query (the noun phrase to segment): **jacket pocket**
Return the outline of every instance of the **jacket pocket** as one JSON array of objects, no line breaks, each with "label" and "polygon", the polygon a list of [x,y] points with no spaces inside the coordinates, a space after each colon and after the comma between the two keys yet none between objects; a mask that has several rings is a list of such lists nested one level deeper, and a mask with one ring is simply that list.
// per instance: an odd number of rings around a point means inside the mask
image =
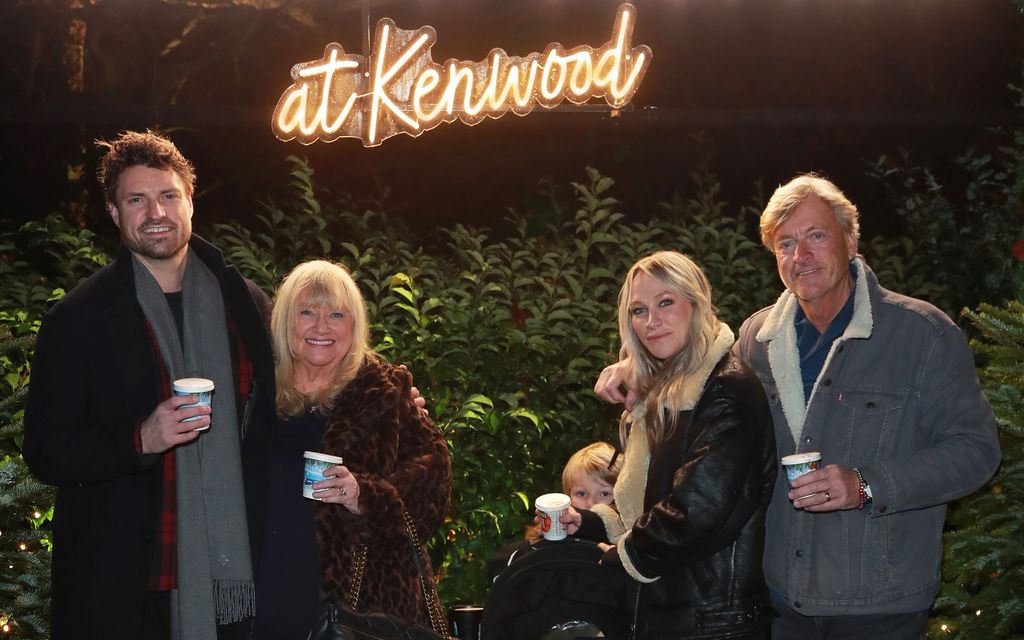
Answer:
[{"label": "jacket pocket", "polygon": [[838,392],[837,400],[848,420],[846,455],[848,465],[854,466],[877,460],[893,446],[894,432],[902,419],[906,406],[907,392],[900,390],[858,389]]}]

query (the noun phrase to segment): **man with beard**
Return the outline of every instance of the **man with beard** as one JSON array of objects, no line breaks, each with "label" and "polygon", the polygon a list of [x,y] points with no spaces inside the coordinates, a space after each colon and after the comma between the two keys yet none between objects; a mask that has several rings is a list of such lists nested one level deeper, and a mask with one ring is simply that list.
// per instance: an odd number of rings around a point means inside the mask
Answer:
[{"label": "man with beard", "polygon": [[[211,640],[242,637],[255,611],[251,548],[259,548],[251,536],[259,532],[263,464],[273,412],[274,367],[266,330],[267,296],[224,260],[218,249],[191,233],[195,171],[171,141],[154,133],[125,132],[110,142],[97,143],[107,150],[99,170],[109,212],[123,244],[115,260],[65,296],[46,316],[39,331],[25,421],[24,458],[35,476],[58,487],[53,523],[52,640],[94,638]],[[172,394],[173,380],[188,377],[208,378],[216,384],[211,406],[191,406],[197,398]]]}]

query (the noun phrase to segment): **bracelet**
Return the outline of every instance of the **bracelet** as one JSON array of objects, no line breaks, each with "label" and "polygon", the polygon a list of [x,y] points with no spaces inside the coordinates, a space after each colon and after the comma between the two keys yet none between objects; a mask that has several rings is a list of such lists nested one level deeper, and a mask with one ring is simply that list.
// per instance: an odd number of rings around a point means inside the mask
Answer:
[{"label": "bracelet", "polygon": [[851,469],[857,474],[859,482],[858,487],[858,505],[856,509],[863,510],[866,504],[870,499],[867,493],[867,484],[861,472],[858,468]]}]

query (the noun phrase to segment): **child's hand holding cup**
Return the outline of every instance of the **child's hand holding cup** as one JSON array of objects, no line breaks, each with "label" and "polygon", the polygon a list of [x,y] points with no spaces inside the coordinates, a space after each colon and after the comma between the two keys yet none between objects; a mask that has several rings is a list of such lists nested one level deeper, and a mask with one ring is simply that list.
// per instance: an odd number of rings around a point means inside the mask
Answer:
[{"label": "child's hand holding cup", "polygon": [[550,493],[539,496],[534,503],[540,520],[541,531],[544,539],[551,541],[561,540],[567,537],[567,531],[565,525],[559,520],[571,504],[571,500],[568,495],[560,493]]}]

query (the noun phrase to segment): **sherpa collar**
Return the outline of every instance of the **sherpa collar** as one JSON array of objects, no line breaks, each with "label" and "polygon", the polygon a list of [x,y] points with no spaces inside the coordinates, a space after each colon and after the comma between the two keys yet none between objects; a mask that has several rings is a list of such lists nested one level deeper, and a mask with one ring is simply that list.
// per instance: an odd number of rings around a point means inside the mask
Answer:
[{"label": "sherpa collar", "polygon": [[[767,351],[769,364],[777,387],[784,414],[794,441],[798,445],[804,424],[808,399],[804,399],[795,324],[795,317],[799,302],[795,295],[787,289],[779,297],[756,336],[757,342],[768,343]],[[856,275],[853,315],[845,332],[834,341],[811,393],[813,399],[823,372],[827,371],[837,346],[849,339],[865,339],[870,337],[873,329],[873,320],[866,268],[862,257],[857,256],[852,261]]]},{"label": "sherpa collar", "polygon": [[[643,575],[636,569],[621,543],[624,535],[644,513],[646,487],[651,456],[645,421],[645,403],[639,399],[632,410],[632,426],[625,449],[623,466],[614,488],[616,510],[604,505],[595,506],[593,510],[603,519],[609,540],[618,545],[618,552],[627,572],[639,582],[651,582],[658,578]],[[702,395],[708,379],[716,366],[729,351],[736,340],[732,331],[725,323],[720,323],[717,335],[700,367],[685,381],[678,404],[681,410],[690,410],[694,408]]]}]

